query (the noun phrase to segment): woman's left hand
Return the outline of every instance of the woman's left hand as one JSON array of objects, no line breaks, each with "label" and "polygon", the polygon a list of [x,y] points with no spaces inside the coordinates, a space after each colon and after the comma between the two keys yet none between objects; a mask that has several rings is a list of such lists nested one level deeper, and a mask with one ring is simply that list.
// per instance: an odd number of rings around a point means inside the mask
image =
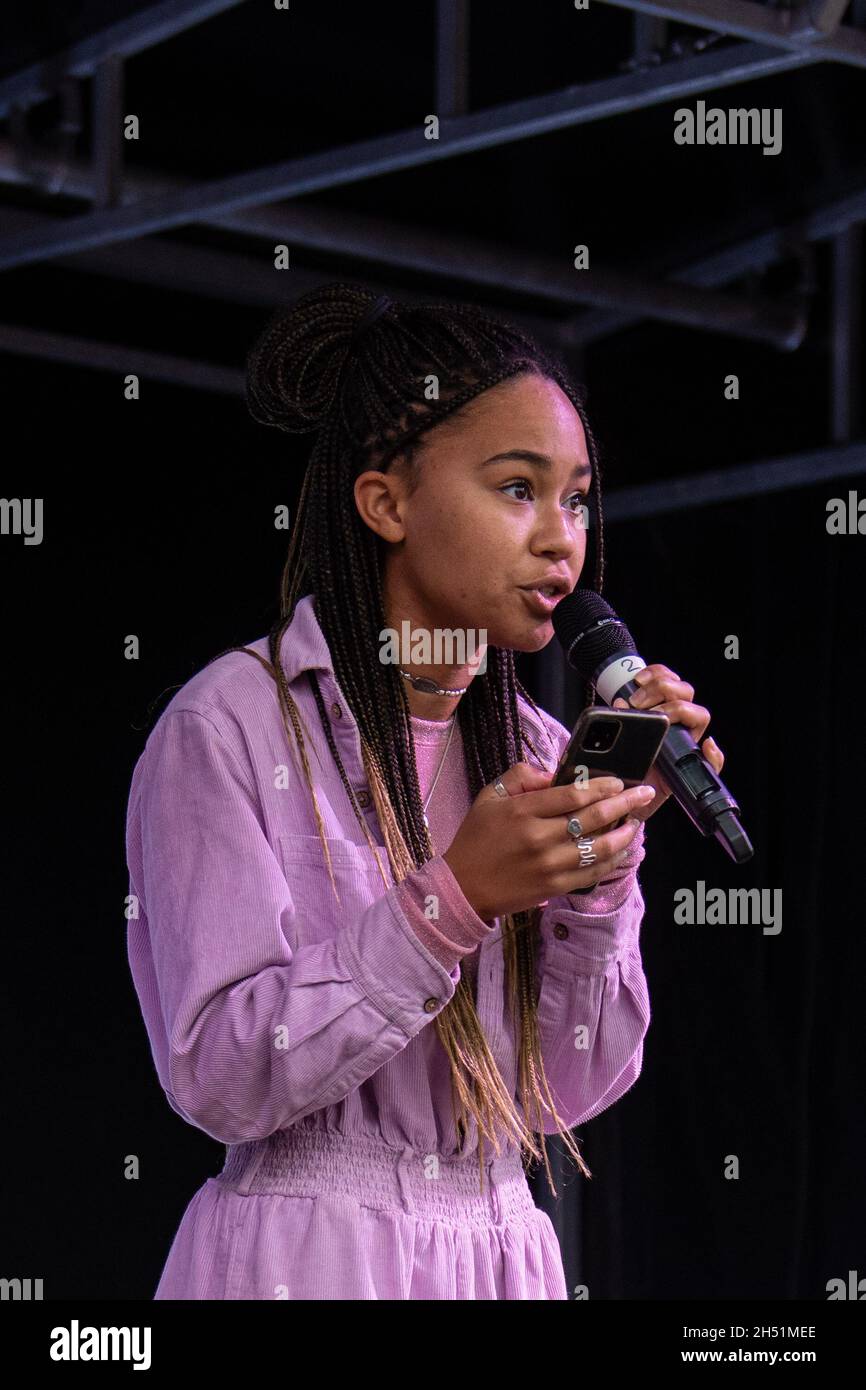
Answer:
[{"label": "woman's left hand", "polygon": [[[633,679],[642,689],[631,694],[628,704],[621,697],[614,701],[612,708],[655,709],[667,715],[671,723],[684,726],[697,744],[709,724],[712,715],[706,708],[693,703],[694,688],[666,666],[654,663],[642,669]],[[646,778],[646,784],[656,787],[656,797],[645,807],[635,807],[628,814],[634,818],[645,821],[659,809],[671,794],[653,767]],[[724,755],[712,737],[708,736],[701,748],[701,752],[716,773],[720,773],[725,760]]]}]

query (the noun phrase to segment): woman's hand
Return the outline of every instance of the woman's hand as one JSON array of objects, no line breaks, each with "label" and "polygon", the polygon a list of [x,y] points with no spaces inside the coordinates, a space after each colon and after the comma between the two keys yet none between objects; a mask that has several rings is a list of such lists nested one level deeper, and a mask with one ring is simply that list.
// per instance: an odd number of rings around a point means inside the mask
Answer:
[{"label": "woman's hand", "polygon": [[[443,858],[449,866],[468,902],[483,920],[524,910],[582,888],[590,888],[607,877],[623,860],[639,827],[637,810],[645,801],[640,787],[625,789],[620,779],[600,777],[583,784],[551,785],[554,775],[520,762],[507,769],[500,778],[507,795],[502,797],[491,783],[480,791]],[[570,817],[578,815],[585,835],[592,837],[593,864],[580,868],[580,851],[567,826]]]},{"label": "woman's hand", "polygon": [[[633,679],[641,688],[639,692],[633,692],[628,702],[618,697],[613,703],[613,708],[655,709],[666,714],[672,724],[681,724],[698,743],[709,723],[712,715],[706,708],[692,703],[695,689],[667,667],[658,663],[643,668]],[[646,783],[655,787],[658,795],[647,806],[633,808],[629,814],[645,822],[668,799],[670,793],[653,766],[646,779]],[[710,735],[701,747],[701,752],[716,773],[720,773],[726,757]]]}]

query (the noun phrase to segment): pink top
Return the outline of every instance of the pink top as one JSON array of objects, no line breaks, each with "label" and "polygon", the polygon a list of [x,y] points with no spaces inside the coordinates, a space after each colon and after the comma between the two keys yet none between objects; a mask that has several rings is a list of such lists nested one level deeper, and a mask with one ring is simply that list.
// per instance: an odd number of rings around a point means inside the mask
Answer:
[{"label": "pink top", "polygon": [[[438,769],[453,726],[456,720],[453,737],[427,810],[431,838],[438,855],[448,849],[472,803],[466,770],[461,729],[455,714],[446,721],[436,721],[410,716],[422,802],[426,801]],[[474,988],[477,972],[478,949],[481,941],[493,931],[493,923],[488,928],[479,917],[475,923],[465,921],[467,915],[453,912],[453,904],[449,902],[437,921],[432,921],[425,915],[420,894],[404,880],[401,899],[413,928],[434,956],[449,970],[459,963],[462,972],[466,971]]]}]

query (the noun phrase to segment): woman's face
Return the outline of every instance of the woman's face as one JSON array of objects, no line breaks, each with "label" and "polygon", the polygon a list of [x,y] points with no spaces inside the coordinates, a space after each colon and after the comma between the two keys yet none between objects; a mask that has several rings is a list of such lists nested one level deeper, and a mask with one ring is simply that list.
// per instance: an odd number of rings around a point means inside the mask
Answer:
[{"label": "woman's face", "polygon": [[[487,630],[486,643],[527,652],[542,649],[553,637],[551,617],[525,589],[554,572],[566,580],[569,592],[576,586],[584,564],[587,535],[580,505],[588,500],[592,473],[581,419],[565,393],[551,380],[529,374],[507,380],[473,399],[466,413],[430,431],[417,458],[417,486],[410,496],[407,479],[398,466],[386,474],[371,469],[355,481],[355,498],[363,519],[388,543],[383,581],[387,624],[399,630],[402,620],[409,619],[413,628]],[[550,462],[514,457],[514,451],[538,454]]]}]

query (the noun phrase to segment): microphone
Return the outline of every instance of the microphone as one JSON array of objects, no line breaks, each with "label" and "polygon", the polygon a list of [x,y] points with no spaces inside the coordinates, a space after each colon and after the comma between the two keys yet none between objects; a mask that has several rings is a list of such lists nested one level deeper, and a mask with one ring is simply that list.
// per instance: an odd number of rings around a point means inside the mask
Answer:
[{"label": "microphone", "polygon": [[[570,665],[594,686],[602,701],[609,706],[620,696],[628,702],[630,694],[639,688],[632,676],[647,665],[638,653],[636,643],[627,627],[601,595],[590,589],[577,588],[553,609],[552,624]],[[690,733],[681,725],[671,723],[653,765],[668,790],[704,836],[713,835],[738,865],[753,857],[753,846],[738,819],[740,808],[700,750]]]}]

